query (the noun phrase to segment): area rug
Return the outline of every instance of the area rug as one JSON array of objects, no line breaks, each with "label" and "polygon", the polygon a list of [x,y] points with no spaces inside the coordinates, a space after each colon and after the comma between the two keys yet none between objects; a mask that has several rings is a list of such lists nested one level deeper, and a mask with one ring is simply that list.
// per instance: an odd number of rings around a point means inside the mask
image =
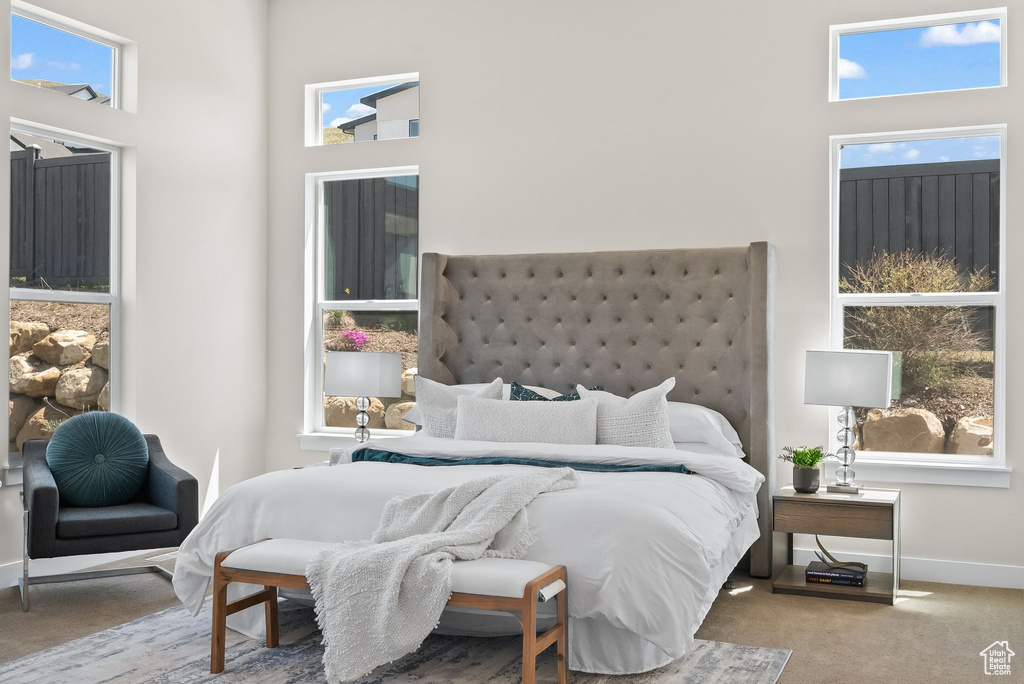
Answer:
[{"label": "area rug", "polygon": [[[323,652],[312,609],[288,600],[280,604],[281,647],[267,650],[261,642],[228,630],[226,669],[222,675],[209,674],[210,626],[209,601],[200,616],[193,619],[182,607],[176,607],[0,665],[0,683],[25,684],[30,682],[127,683],[149,682],[169,684],[207,682],[262,684],[299,684],[325,681],[321,659]],[[519,684],[521,668],[521,640],[517,638],[487,638],[431,636],[418,651],[367,675],[360,684]],[[658,670],[638,675],[613,676],[572,673],[572,684],[775,684],[792,652],[698,640],[692,653]],[[555,683],[554,648],[539,658],[538,684]]]}]

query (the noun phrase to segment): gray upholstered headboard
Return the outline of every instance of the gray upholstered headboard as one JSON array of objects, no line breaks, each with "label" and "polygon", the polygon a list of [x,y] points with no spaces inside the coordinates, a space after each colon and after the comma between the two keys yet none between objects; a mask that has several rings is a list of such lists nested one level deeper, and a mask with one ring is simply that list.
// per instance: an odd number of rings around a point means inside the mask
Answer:
[{"label": "gray upholstered headboard", "polygon": [[747,247],[617,252],[476,256],[422,255],[418,370],[423,377],[450,384],[486,382],[498,377],[566,392],[579,383],[627,396],[656,385],[672,375],[677,381],[669,400],[701,404],[722,412],[738,430],[750,463],[768,478],[758,497],[762,535],[751,551],[751,573],[769,577],[772,568],[771,495],[775,490],[771,326],[773,247],[762,241]]}]

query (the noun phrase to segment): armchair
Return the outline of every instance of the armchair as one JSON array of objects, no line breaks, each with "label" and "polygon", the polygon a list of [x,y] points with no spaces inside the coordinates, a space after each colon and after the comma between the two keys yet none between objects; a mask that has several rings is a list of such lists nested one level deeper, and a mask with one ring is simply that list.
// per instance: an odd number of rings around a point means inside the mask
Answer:
[{"label": "armchair", "polygon": [[163,451],[158,436],[145,435],[149,453],[149,463],[145,484],[134,502],[118,506],[83,508],[62,505],[57,487],[45,458],[48,439],[27,440],[23,447],[23,504],[24,526],[23,578],[19,581],[23,611],[29,611],[29,585],[153,572],[171,578],[170,572],[156,565],[30,577],[29,564],[32,559],[119,552],[178,546],[198,523],[198,483],[194,477],[171,463]]}]

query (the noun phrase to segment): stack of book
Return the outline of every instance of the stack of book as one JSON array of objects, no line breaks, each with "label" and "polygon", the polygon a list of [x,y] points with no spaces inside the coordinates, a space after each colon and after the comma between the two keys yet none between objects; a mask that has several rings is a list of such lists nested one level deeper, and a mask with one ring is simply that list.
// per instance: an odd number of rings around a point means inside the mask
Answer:
[{"label": "stack of book", "polygon": [[830,567],[819,561],[813,561],[806,567],[805,578],[807,583],[816,583],[863,587],[865,582],[866,572],[855,566]]}]

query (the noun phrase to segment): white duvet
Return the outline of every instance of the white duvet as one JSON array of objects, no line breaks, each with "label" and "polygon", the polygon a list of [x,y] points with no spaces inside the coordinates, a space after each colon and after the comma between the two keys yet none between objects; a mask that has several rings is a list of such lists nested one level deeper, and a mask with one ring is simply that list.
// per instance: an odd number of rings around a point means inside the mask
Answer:
[{"label": "white duvet", "polygon": [[[754,498],[764,476],[736,457],[685,450],[652,449],[597,445],[509,444],[438,439],[419,434],[408,438],[373,440],[359,447],[453,459],[492,456],[629,465],[684,463],[694,474],[647,472],[622,473],[580,472],[580,488],[540,495],[527,508],[529,520],[539,538],[524,558],[566,566],[569,580],[570,668],[581,671],[620,674],[648,671],[686,654],[697,630],[732,567],[758,536]],[[348,461],[353,448],[339,459],[340,465],[274,472],[237,484],[223,494],[180,547],[173,582],[178,597],[195,614],[201,609],[216,553],[268,537],[331,541],[368,539],[377,527],[384,504],[393,497],[434,491],[489,474],[532,467],[517,465],[426,466]],[[231,626],[254,637],[262,633],[263,610],[251,609],[232,616]],[[447,631],[493,632],[477,620],[464,630],[450,627],[460,620],[441,621]]]}]

